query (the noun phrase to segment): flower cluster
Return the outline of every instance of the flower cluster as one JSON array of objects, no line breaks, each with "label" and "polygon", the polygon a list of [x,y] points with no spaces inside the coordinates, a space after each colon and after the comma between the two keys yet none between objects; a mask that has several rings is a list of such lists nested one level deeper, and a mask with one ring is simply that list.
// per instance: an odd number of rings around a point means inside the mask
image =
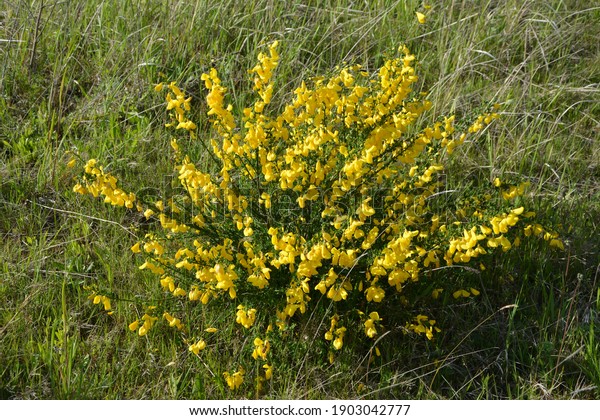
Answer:
[{"label": "flower cluster", "polygon": [[133,208],[136,203],[136,196],[132,193],[127,193],[117,187],[117,179],[113,176],[104,172],[102,166],[98,166],[96,159],[90,159],[86,164],[84,168],[86,176],[83,181],[85,186],[78,182],[73,188],[73,191],[82,194],[90,194],[94,197],[103,196],[105,202],[115,206],[122,207]]},{"label": "flower cluster", "polygon": [[[342,349],[347,330],[359,328],[367,339],[374,339],[393,322],[405,322],[406,330],[432,339],[439,330],[434,319],[409,311],[410,292],[424,286],[423,273],[442,266],[466,265],[486,254],[518,246],[523,237],[537,235],[562,248],[559,237],[531,221],[535,215],[514,203],[526,186],[505,184],[497,179],[486,196],[455,207],[443,200],[445,159],[470,136],[482,130],[499,116],[494,111],[480,116],[463,132],[456,129],[454,116],[442,118],[423,128],[415,125],[433,105],[412,89],[418,80],[413,63],[415,58],[404,46],[373,75],[357,65],[338,68],[328,77],[319,77],[294,89],[291,101],[281,105],[279,113],[268,113],[274,90],[273,78],[279,59],[276,41],[251,69],[257,100],[238,115],[227,101],[227,91],[214,68],[201,77],[208,91],[206,98],[216,137],[209,140],[201,139],[188,115],[192,102],[175,83],[157,85],[157,91],[168,89],[166,100],[174,128],[189,132],[189,139],[172,140],[177,177],[185,193],[154,202],[138,204],[134,195],[118,189],[116,181],[92,160],[87,163],[83,180],[73,190],[103,197],[110,204],[134,208],[161,225],[130,249],[145,259],[139,268],[156,274],[159,286],[175,301],[205,305],[214,300],[230,303],[230,319],[256,338],[248,352],[264,368],[264,381],[273,375],[272,325],[288,332],[291,320],[314,308],[319,301],[329,300],[335,310],[322,334],[333,353]],[[189,142],[203,142],[212,159],[205,169],[184,150]],[[434,299],[447,290],[456,298],[476,297],[480,292],[467,286],[447,284],[431,293]],[[393,295],[408,308],[404,321],[386,315],[384,302]],[[148,313],[134,322],[128,328],[145,336],[159,318]],[[246,371],[242,366],[235,372],[222,374],[232,390],[242,385]],[[183,322],[165,310],[162,318],[169,326],[186,332]],[[190,351],[197,355],[208,346],[202,336],[188,341]],[[361,322],[353,323],[357,312]]]},{"label": "flower cluster", "polygon": [[[140,336],[145,336],[158,320],[158,317],[151,315],[156,308],[156,306],[148,306],[145,314],[141,318],[134,321],[128,325],[129,330],[133,332],[137,331]],[[181,325],[179,319],[177,324]],[[165,316],[169,314],[165,312]],[[164,318],[169,321],[166,317]]]},{"label": "flower cluster", "polygon": [[114,312],[112,307],[111,300],[109,297],[98,293],[90,287],[83,287],[87,290],[92,290],[92,293],[87,298],[92,301],[94,305],[102,305],[104,310],[106,311],[108,315],[112,315]]}]

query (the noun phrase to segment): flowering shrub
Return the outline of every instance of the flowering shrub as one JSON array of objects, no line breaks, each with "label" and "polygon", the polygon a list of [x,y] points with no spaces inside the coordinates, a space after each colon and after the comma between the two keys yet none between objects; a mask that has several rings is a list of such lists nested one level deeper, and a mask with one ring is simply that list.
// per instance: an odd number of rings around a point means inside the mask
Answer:
[{"label": "flowering shrub", "polygon": [[[407,333],[421,334],[431,340],[438,329],[430,314],[416,314],[409,310],[413,291],[425,291],[434,299],[447,292],[457,299],[476,297],[480,291],[463,284],[446,284],[440,288],[423,280],[423,274],[444,266],[469,265],[489,253],[511,250],[526,236],[541,236],[555,246],[563,247],[558,237],[533,221],[534,214],[516,204],[525,187],[495,180],[487,191],[457,203],[449,201],[443,177],[446,158],[469,137],[499,117],[494,112],[481,115],[462,132],[455,127],[455,117],[443,118],[419,129],[418,124],[432,104],[412,89],[417,79],[413,65],[414,58],[404,46],[373,75],[356,65],[337,68],[330,77],[319,77],[296,88],[292,101],[269,113],[274,88],[272,78],[279,61],[277,41],[258,57],[258,64],[250,70],[257,100],[238,114],[226,100],[227,91],[214,68],[201,77],[208,91],[206,98],[216,137],[208,142],[189,118],[191,99],[173,83],[156,85],[156,91],[167,90],[166,101],[172,120],[167,126],[185,135],[171,141],[181,193],[159,201],[145,202],[118,187],[117,180],[92,159],[85,166],[85,173],[73,190],[102,198],[109,204],[140,210],[146,218],[160,221],[160,227],[130,248],[144,260],[139,269],[152,271],[165,294],[174,297],[147,309],[142,317],[130,323],[129,329],[144,337],[159,321],[179,331],[194,355],[202,352],[215,328],[200,330],[192,317],[183,320],[185,306],[194,308],[214,300],[229,302],[231,320],[254,339],[247,353],[262,366],[262,381],[273,376],[272,335],[292,328],[290,321],[311,311],[319,302],[334,308],[322,332],[333,354],[342,348],[347,330],[360,328],[367,339],[375,340],[391,321],[382,302],[391,297],[407,307],[403,324]],[[208,159],[205,168],[198,167],[196,158],[185,153],[190,143],[204,143]],[[247,370],[243,368],[223,375],[231,390],[241,386]],[[112,310],[106,296],[93,293],[92,300]]]}]

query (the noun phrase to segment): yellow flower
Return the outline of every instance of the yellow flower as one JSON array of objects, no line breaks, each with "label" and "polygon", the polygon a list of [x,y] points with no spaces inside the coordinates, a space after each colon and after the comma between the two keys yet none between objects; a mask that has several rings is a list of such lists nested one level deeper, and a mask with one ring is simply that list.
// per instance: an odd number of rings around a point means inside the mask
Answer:
[{"label": "yellow flower", "polygon": [[327,294],[327,297],[332,300],[336,302],[347,299],[348,294],[347,290],[348,286],[351,289],[349,282],[344,282],[344,284],[338,287],[332,286],[329,290]]},{"label": "yellow flower", "polygon": [[239,388],[243,382],[244,378],[244,373],[245,373],[243,369],[240,369],[240,370],[232,374],[232,375],[227,372],[224,372],[223,374],[228,385],[231,390],[235,390]]},{"label": "yellow flower", "polygon": [[426,17],[423,13],[417,12],[416,13],[417,19],[420,24],[424,24],[426,21]]},{"label": "yellow flower", "polygon": [[73,188],[74,193],[75,192],[83,195],[88,193],[88,189],[84,187],[80,184],[76,184]]},{"label": "yellow flower", "polygon": [[453,294],[453,297],[456,299],[463,297],[469,297],[470,295],[471,294],[467,291],[462,289],[457,291],[456,290]]},{"label": "yellow flower", "polygon": [[[158,318],[145,313],[142,317],[142,321],[144,321],[143,325],[139,328],[138,332],[139,336],[143,336],[147,334],[157,320]],[[153,307],[149,307],[148,310],[154,309]]]},{"label": "yellow flower", "polygon": [[253,352],[252,357],[257,361],[259,357],[263,360],[266,360],[267,354],[270,348],[270,344],[268,340],[264,341],[258,337],[254,339],[254,344],[255,348]]},{"label": "yellow flower", "polygon": [[335,350],[339,350],[342,348],[343,344],[343,339],[346,331],[346,327],[341,327],[337,329],[336,329],[334,333],[336,337],[333,341],[333,346]]},{"label": "yellow flower", "polygon": [[333,341],[333,345],[336,350],[340,350],[342,348],[343,344],[343,337],[338,337]]},{"label": "yellow flower", "polygon": [[443,288],[436,288],[438,289],[434,289],[432,293],[432,298],[434,299],[438,299],[440,295],[440,294],[443,290]]},{"label": "yellow flower", "polygon": [[[256,287],[260,289],[264,288],[269,284],[265,276],[263,275],[253,275],[255,274],[248,276],[248,281]],[[270,269],[266,269],[264,270],[268,270]]]},{"label": "yellow flower", "polygon": [[183,329],[183,325],[180,320],[179,318],[174,317],[167,312],[163,313],[163,317],[169,324],[169,326],[174,327],[180,330]]},{"label": "yellow flower", "polygon": [[524,209],[524,207],[518,207],[520,208],[516,208],[512,210],[511,209],[511,213],[515,215],[521,215],[523,213]]},{"label": "yellow flower", "polygon": [[193,354],[198,355],[200,351],[206,348],[206,342],[203,340],[201,340],[189,346],[189,351],[195,353]]},{"label": "yellow flower", "polygon": [[381,302],[385,296],[385,291],[379,287],[375,286],[372,286],[366,289],[366,297],[368,301]]},{"label": "yellow flower", "polygon": [[186,121],[180,122],[176,127],[176,129],[185,129],[189,131],[193,130],[197,127],[196,126],[192,121],[188,120]]},{"label": "yellow flower", "polygon": [[248,329],[252,326],[256,318],[256,309],[250,309],[246,312],[245,307],[246,306],[240,305],[237,307],[238,311],[236,313],[236,322]]},{"label": "yellow flower", "polygon": [[378,312],[371,312],[369,315],[369,319],[364,323],[365,329],[365,334],[369,337],[371,338],[377,335],[377,331],[375,327],[375,323],[382,320],[379,315]]},{"label": "yellow flower", "polygon": [[95,294],[95,293],[88,297],[93,301],[93,304],[101,304],[103,305],[105,312],[106,310],[110,316],[114,313],[110,310],[112,309],[111,305],[111,301],[109,297],[101,295]]},{"label": "yellow flower", "polygon": [[264,363],[263,367],[265,370],[265,379],[270,380],[272,377],[272,371],[273,369],[271,365],[265,364]]}]

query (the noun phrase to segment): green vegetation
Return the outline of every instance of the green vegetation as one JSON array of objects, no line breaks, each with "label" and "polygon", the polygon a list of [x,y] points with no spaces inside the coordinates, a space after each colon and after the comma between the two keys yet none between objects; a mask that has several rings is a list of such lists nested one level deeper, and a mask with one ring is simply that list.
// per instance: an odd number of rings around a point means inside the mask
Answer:
[{"label": "green vegetation", "polygon": [[[600,158],[597,141],[600,129],[600,9],[578,1],[441,2],[428,10],[418,1],[336,2],[176,2],[140,1],[115,2],[17,2],[0,12],[0,280],[0,398],[536,398],[598,398],[600,394],[600,257],[597,223],[600,218]],[[280,40],[280,62],[274,80],[274,107],[290,102],[299,83],[347,61],[373,74],[403,42],[417,58],[418,90],[428,90],[434,118],[455,113],[458,121],[471,121],[494,103],[501,103],[500,118],[455,151],[443,172],[453,192],[444,195],[458,207],[498,177],[513,184],[530,183],[520,203],[537,213],[536,220],[560,233],[566,250],[550,249],[544,241],[523,241],[519,248],[490,257],[484,270],[439,269],[430,273],[440,284],[446,277],[478,288],[478,298],[455,299],[449,293],[427,306],[441,330],[432,340],[405,333],[403,325],[388,329],[376,339],[381,358],[349,333],[332,364],[322,338],[332,318],[316,311],[296,327],[293,337],[277,342],[277,369],[259,393],[250,382],[231,392],[222,374],[243,362],[242,349],[252,345],[217,303],[195,309],[198,325],[221,328],[197,357],[174,329],[160,322],[143,338],[126,329],[131,321],[142,317],[138,298],[151,288],[161,295],[156,276],[136,269],[139,262],[129,248],[155,226],[134,210],[117,209],[71,191],[79,171],[66,165],[74,156],[97,159],[139,196],[154,197],[178,189],[169,152],[172,133],[165,129],[164,97],[151,89],[158,81],[173,80],[193,98],[190,118],[199,126],[196,156],[202,156],[202,139],[213,137],[201,75],[216,67],[236,112],[251,103],[252,82],[247,73],[272,40]],[[87,298],[94,291],[111,291],[113,316]],[[418,24],[416,11],[426,14],[426,23]],[[211,164],[198,158],[197,166]]]}]

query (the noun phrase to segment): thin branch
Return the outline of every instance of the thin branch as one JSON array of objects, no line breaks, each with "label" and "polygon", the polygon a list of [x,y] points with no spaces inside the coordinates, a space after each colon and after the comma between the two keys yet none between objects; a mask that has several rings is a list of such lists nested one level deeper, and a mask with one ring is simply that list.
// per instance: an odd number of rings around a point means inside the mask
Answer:
[{"label": "thin branch", "polygon": [[43,208],[74,216],[81,217],[89,219],[107,223],[115,225],[121,228],[134,237],[137,238],[139,237],[128,228],[117,222],[88,215],[72,211],[61,209],[56,208],[44,205],[28,200],[31,204],[39,206]]}]

